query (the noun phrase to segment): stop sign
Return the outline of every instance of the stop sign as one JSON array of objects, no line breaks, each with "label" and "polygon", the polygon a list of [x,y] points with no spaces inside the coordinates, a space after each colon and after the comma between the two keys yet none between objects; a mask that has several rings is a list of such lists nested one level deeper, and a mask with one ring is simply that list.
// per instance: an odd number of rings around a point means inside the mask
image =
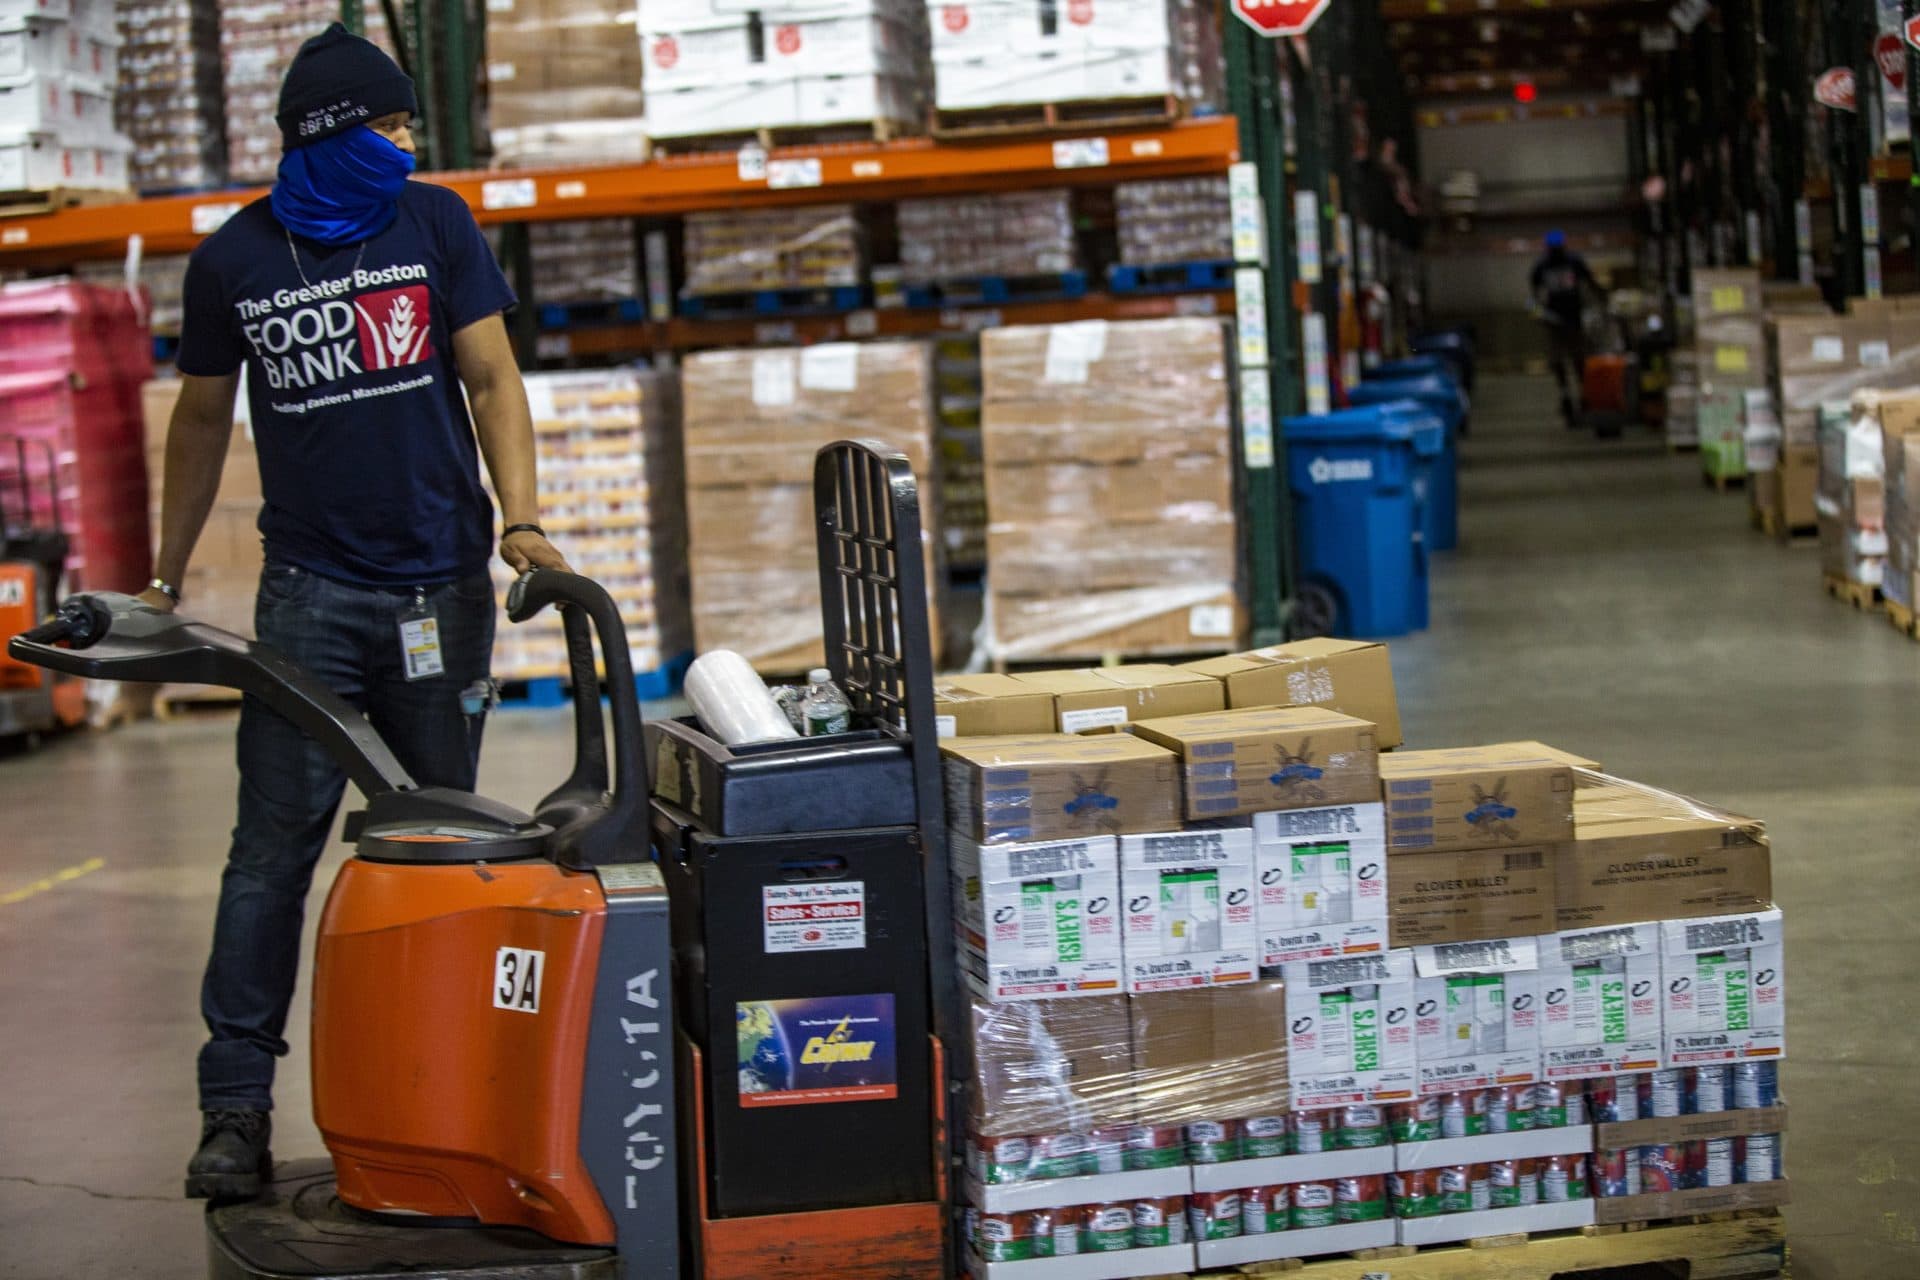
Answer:
[{"label": "stop sign", "polygon": [[1330,6],[1332,0],[1230,0],[1231,8],[1236,16],[1262,34],[1269,37],[1295,36],[1304,34]]},{"label": "stop sign", "polygon": [[1907,20],[1904,26],[1904,33],[1908,42],[1920,48],[1920,17],[1915,17]]}]

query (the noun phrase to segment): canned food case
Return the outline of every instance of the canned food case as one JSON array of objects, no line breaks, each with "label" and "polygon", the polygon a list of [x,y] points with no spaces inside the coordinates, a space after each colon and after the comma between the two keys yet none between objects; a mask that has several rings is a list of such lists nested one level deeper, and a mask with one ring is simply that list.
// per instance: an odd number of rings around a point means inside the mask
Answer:
[{"label": "canned food case", "polygon": [[[1128,1280],[1133,1277],[1189,1273],[1195,1269],[1195,1249],[1190,1243],[1060,1257],[1002,1262],[988,1261],[972,1250],[967,1251],[967,1270],[977,1280]],[[1392,1243],[1390,1232],[1386,1243]]]},{"label": "canned food case", "polygon": [[1494,1160],[1539,1158],[1560,1155],[1585,1154],[1595,1149],[1595,1131],[1591,1125],[1568,1125],[1556,1127],[1460,1138],[1445,1138],[1424,1142],[1398,1143],[1392,1149],[1398,1170],[1411,1170],[1483,1163]]},{"label": "canned food case", "polygon": [[1390,1218],[1377,1221],[1358,1222],[1200,1242],[1193,1247],[1200,1268],[1215,1268],[1288,1258],[1308,1258],[1396,1244],[1396,1221]]},{"label": "canned food case", "polygon": [[1196,1165],[1190,1169],[1195,1192],[1229,1191],[1251,1187],[1326,1182],[1342,1178],[1382,1175],[1392,1172],[1394,1147],[1384,1146],[1234,1161],[1208,1165]]},{"label": "canned food case", "polygon": [[[1179,1167],[1032,1179],[1012,1183],[986,1184],[970,1171],[965,1178],[966,1198],[971,1204],[990,1214],[1022,1212],[1037,1209],[1190,1195],[1194,1189],[1192,1174],[1207,1170]],[[1207,1189],[1229,1190],[1258,1183],[1239,1183]]]},{"label": "canned food case", "polygon": [[1395,1219],[1399,1245],[1426,1245],[1504,1235],[1562,1230],[1596,1224],[1596,1201],[1584,1199],[1416,1218]]}]

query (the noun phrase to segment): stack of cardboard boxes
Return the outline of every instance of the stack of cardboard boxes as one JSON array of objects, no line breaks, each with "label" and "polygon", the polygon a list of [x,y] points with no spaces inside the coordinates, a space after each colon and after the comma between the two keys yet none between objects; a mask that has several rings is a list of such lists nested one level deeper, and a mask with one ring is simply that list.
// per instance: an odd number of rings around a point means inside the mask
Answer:
[{"label": "stack of cardboard boxes", "polygon": [[530,223],[526,229],[540,304],[615,302],[638,298],[642,292],[633,222],[627,219],[585,219]]},{"label": "stack of cardboard boxes", "polygon": [[1238,560],[1224,331],[1217,321],[1196,318],[1114,323],[1100,321],[989,330],[982,336],[982,432],[989,525],[986,625],[989,656],[997,659],[1096,658],[1113,651],[1143,656],[1230,647],[1241,630],[1236,579]]},{"label": "stack of cardboard boxes", "polygon": [[125,0],[118,6],[119,74],[115,102],[116,125],[132,142],[130,178],[135,189],[144,192],[216,186],[225,181],[225,146],[219,46],[219,7],[215,0]]},{"label": "stack of cardboard boxes", "polygon": [[[1779,911],[1772,909],[1768,842],[1760,824],[1600,772],[1595,763],[1528,741],[1449,750],[1379,752],[1399,725],[1382,647],[1347,643],[1284,647],[1198,665],[964,678],[940,690],[958,938],[974,1009],[967,1201],[976,1268],[992,1279],[1000,1262],[1056,1259],[1021,1275],[1078,1274],[1067,1253],[1129,1250],[1105,1275],[1146,1275],[1352,1250],[1784,1203],[1776,1064],[1785,1052]],[[1494,1189],[1445,1182],[1476,1165],[1490,1169]],[[1333,708],[1371,707],[1371,721]]]},{"label": "stack of cardboard boxes", "polygon": [[1768,405],[1767,355],[1759,274],[1756,269],[1695,269],[1691,275],[1697,384],[1698,436],[1703,472],[1718,479],[1747,474],[1747,431],[1752,419],[1755,449],[1764,460],[1775,456],[1781,434]]},{"label": "stack of cardboard boxes", "polygon": [[[735,649],[766,674],[793,674],[820,665],[823,657],[813,481],[815,454],[825,445],[847,438],[877,440],[906,454],[916,475],[927,484],[934,440],[930,349],[920,342],[876,342],[860,344],[822,344],[806,348],[722,350],[694,354],[682,366],[685,478],[695,639],[699,650]],[[938,492],[929,486],[920,495],[929,584],[940,583]]]},{"label": "stack of cardboard boxes", "polygon": [[1879,406],[1884,478],[1884,509],[1887,552],[1881,588],[1895,622],[1910,633],[1915,612],[1920,610],[1920,392],[1882,398]]},{"label": "stack of cardboard boxes", "polygon": [[696,213],[686,217],[684,295],[691,297],[758,290],[813,289],[859,286],[864,274],[866,238],[860,221],[851,205],[821,205],[786,208],[748,209]]},{"label": "stack of cardboard boxes", "polygon": [[640,45],[635,34],[635,7],[626,0],[489,0],[487,19],[488,116],[494,160],[500,165],[638,162],[647,156]]},{"label": "stack of cardboard boxes", "polygon": [[[235,183],[272,182],[282,153],[282,138],[275,120],[279,92],[285,72],[299,46],[341,16],[337,0],[231,0],[220,5],[220,42],[228,176]],[[391,53],[392,45],[380,6],[365,9],[365,35]]]},{"label": "stack of cardboard boxes", "polygon": [[[604,370],[530,374],[525,379],[532,414],[540,482],[540,522],[564,548],[572,567],[606,587],[624,618],[633,668],[640,673],[658,671],[692,648],[683,500],[677,380],[670,374],[619,368]],[[501,679],[566,677],[569,668],[560,617],[549,610],[526,623],[498,630],[492,672]],[[492,569],[502,593],[512,580],[512,571],[495,558]]]},{"label": "stack of cardboard boxes", "polygon": [[1881,410],[1891,401],[1897,429],[1910,410],[1899,402],[1899,394],[1868,390],[1855,392],[1847,405],[1824,405],[1819,412],[1820,455],[1817,512],[1823,577],[1868,593],[1882,586],[1888,545],[1884,476],[1885,460]]},{"label": "stack of cardboard boxes", "polygon": [[114,7],[110,0],[64,0],[57,4],[12,4],[0,13],[0,192],[68,188],[124,190],[129,184],[130,140],[116,131],[115,102],[120,42],[116,35]]},{"label": "stack of cardboard boxes", "polygon": [[640,9],[640,39],[644,50],[648,91],[648,130],[654,138],[679,138],[773,129],[855,126],[911,129],[923,116],[927,40],[925,9],[912,0],[852,0],[824,5],[791,3],[752,8],[708,0],[651,0]]},{"label": "stack of cardboard boxes", "polygon": [[903,200],[898,205],[899,250],[903,281],[914,284],[978,276],[1024,276],[1069,272],[1079,265],[1070,194],[1062,189]]},{"label": "stack of cardboard boxes", "polygon": [[1115,208],[1121,264],[1135,266],[1228,260],[1233,258],[1231,213],[1227,180],[1223,175],[1126,183],[1115,186]]},{"label": "stack of cardboard boxes", "polygon": [[1190,0],[1118,0],[1114,3],[1084,4],[1062,12],[1043,0],[970,0],[957,4],[928,0],[936,105],[941,111],[962,111],[1030,104],[1061,104],[1090,99],[1177,98],[1196,106],[1218,99],[1221,59],[1218,30],[1209,9]]}]

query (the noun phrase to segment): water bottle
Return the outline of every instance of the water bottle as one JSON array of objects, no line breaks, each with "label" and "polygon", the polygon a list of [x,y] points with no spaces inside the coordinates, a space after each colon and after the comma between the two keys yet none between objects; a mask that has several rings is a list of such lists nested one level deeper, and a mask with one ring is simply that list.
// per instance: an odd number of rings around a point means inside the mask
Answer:
[{"label": "water bottle", "polygon": [[805,723],[804,736],[824,736],[848,732],[851,724],[851,706],[846,697],[833,682],[830,671],[822,667],[809,671],[807,692],[801,704]]}]

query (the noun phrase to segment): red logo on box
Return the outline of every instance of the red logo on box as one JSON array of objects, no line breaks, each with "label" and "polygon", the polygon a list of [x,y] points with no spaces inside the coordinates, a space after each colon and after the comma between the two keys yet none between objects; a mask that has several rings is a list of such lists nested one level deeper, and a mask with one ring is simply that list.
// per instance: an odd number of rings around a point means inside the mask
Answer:
[{"label": "red logo on box", "polygon": [[663,36],[654,43],[652,53],[656,65],[663,69],[672,69],[679,60],[679,52],[677,42],[672,36]]},{"label": "red logo on box", "polygon": [[796,25],[787,25],[777,28],[775,36],[775,46],[778,52],[784,55],[793,55],[800,50],[802,41],[800,28]]},{"label": "red logo on box", "polygon": [[942,20],[945,27],[950,33],[959,34],[966,30],[970,22],[968,10],[964,5],[949,5],[942,8]]}]

